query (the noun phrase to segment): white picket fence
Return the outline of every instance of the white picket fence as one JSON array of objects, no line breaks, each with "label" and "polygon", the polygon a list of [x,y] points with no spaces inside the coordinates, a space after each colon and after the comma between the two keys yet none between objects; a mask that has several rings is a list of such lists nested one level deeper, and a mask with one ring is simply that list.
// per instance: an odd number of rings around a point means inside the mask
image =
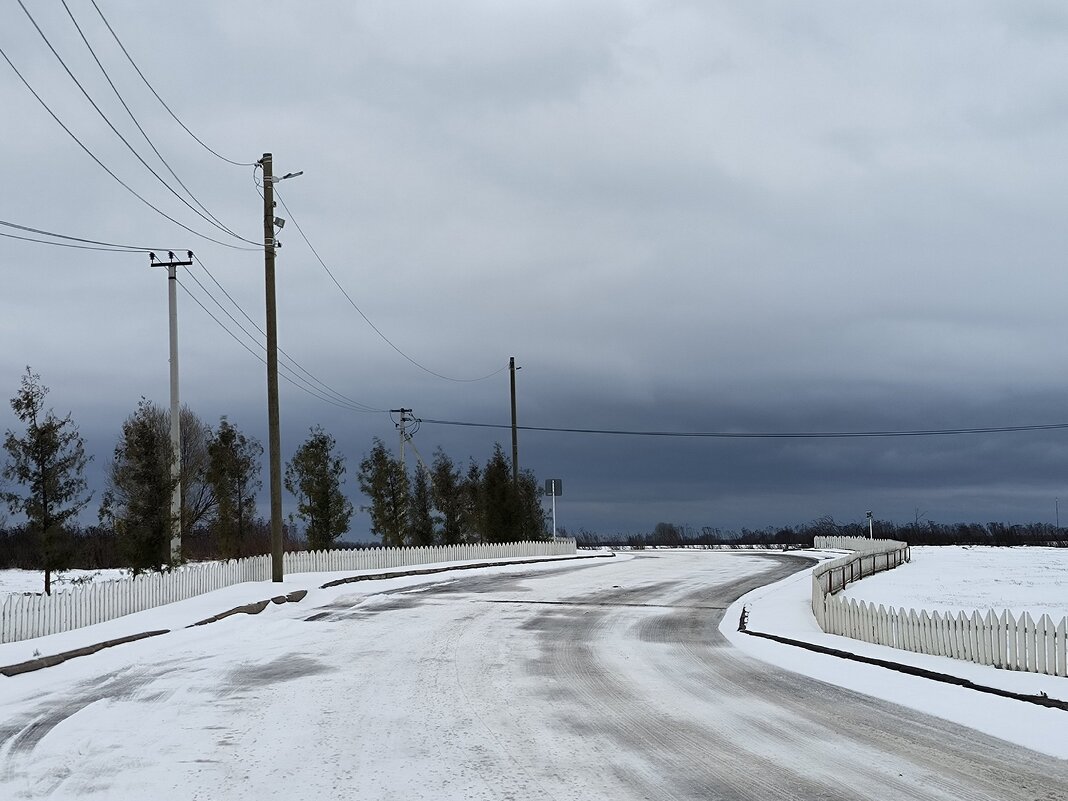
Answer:
[{"label": "white picket fence", "polygon": [[[14,642],[66,631],[182,600],[225,587],[245,582],[267,582],[272,578],[270,555],[219,562],[187,565],[170,572],[145,574],[134,577],[81,586],[51,594],[11,594],[0,603],[0,643]],[[361,549],[284,553],[283,570],[286,575],[297,573],[376,570],[454,561],[487,560],[576,554],[575,540],[557,540],[494,544],[465,544],[441,546]]]},{"label": "white picket fence", "polygon": [[[1018,617],[1008,610],[955,614],[890,608],[834,594],[849,583],[872,573],[895,567],[909,559],[908,546],[901,542],[856,538],[857,552],[818,566],[812,573],[812,610],[823,632],[919,653],[949,657],[1001,668],[1068,677],[1068,616],[1056,624],[1048,615],[1042,615],[1037,622],[1026,612]],[[852,538],[816,538],[816,548],[849,549],[853,547]]]}]

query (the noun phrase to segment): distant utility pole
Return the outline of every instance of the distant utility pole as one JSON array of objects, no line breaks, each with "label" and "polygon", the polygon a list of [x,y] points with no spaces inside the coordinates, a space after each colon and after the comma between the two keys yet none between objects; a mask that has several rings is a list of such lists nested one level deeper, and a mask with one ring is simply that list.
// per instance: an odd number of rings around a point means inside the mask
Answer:
[{"label": "distant utility pole", "polygon": [[869,530],[869,539],[873,539],[873,511],[867,511],[866,514]]},{"label": "distant utility pole", "polygon": [[193,253],[187,250],[187,261],[179,261],[173,252],[168,252],[168,263],[158,261],[154,253],[150,253],[150,266],[167,267],[168,273],[170,391],[170,439],[172,452],[171,471],[172,487],[170,517],[170,557],[172,564],[181,560],[181,516],[182,502],[181,487],[180,410],[179,387],[177,310],[176,290],[177,282],[176,268],[180,266],[192,266]]},{"label": "distant utility pole", "polygon": [[267,362],[269,478],[270,486],[272,579],[276,583],[283,581],[283,562],[280,431],[278,381],[277,309],[275,287],[275,262],[276,250],[282,246],[275,236],[275,228],[281,229],[285,220],[275,216],[274,183],[302,175],[303,170],[278,177],[273,176],[273,158],[271,153],[264,153],[259,163],[263,172],[265,278],[266,296],[266,338]]},{"label": "distant utility pole", "polygon": [[414,432],[409,433],[407,429],[407,422],[417,422],[412,409],[400,408],[389,411],[400,414],[400,420],[395,424],[399,431],[399,461],[406,467],[406,446],[410,445],[419,465],[430,475],[431,471],[430,467],[424,459],[415,444],[413,436]]},{"label": "distant utility pole", "polygon": [[413,410],[409,408],[392,409],[390,413],[396,413],[400,414],[399,421],[395,424],[399,432],[399,443],[398,458],[401,464],[405,464],[406,423],[410,421],[414,421],[414,418],[409,417]]},{"label": "distant utility pole", "polygon": [[516,395],[515,372],[522,367],[516,367],[514,357],[510,357],[509,363],[510,379],[511,401],[511,422],[512,444],[512,461],[513,483],[514,487],[518,488],[518,477],[519,473],[518,460],[517,412],[516,409]]}]

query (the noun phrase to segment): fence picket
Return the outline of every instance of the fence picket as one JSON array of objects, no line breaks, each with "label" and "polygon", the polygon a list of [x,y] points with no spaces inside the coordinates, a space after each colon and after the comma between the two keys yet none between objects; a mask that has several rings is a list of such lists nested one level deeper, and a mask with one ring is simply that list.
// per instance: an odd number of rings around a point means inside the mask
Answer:
[{"label": "fence picket", "polygon": [[1036,623],[1026,611],[1017,619],[1010,610],[964,613],[934,613],[879,606],[854,598],[847,599],[837,593],[848,585],[869,575],[905,564],[910,558],[908,544],[894,541],[844,537],[815,537],[814,548],[851,551],[855,554],[825,562],[812,570],[811,609],[822,631],[916,652],[950,657],[998,667],[1068,677],[1068,616],[1055,624],[1048,614],[1041,615]]},{"label": "fence picket", "polygon": [[1056,642],[1055,646],[1056,658],[1056,675],[1062,677],[1068,677],[1068,615],[1060,621],[1057,627],[1055,636]]},{"label": "fence picket", "polygon": [[1014,615],[1008,610],[1004,610],[1002,616],[1005,622],[1005,630],[1003,635],[1006,647],[1006,662],[1005,667],[1011,670],[1015,670],[1019,669],[1018,638],[1018,624]]},{"label": "fence picket", "polygon": [[1023,614],[1023,624],[1019,630],[1023,639],[1023,644],[1021,648],[1023,659],[1021,665],[1021,670],[1033,671],[1035,666],[1035,631],[1034,622],[1029,613],[1025,611]]},{"label": "fence picket", "polygon": [[1036,635],[1037,639],[1036,668],[1036,673],[1052,674],[1055,667],[1054,634],[1053,622],[1048,614],[1043,614],[1038,621]]}]

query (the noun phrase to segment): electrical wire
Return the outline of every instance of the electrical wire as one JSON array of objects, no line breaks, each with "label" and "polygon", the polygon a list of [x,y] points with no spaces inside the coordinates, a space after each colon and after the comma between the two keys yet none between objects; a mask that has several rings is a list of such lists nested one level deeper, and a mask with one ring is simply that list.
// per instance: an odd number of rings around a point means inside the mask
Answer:
[{"label": "electrical wire", "polygon": [[[263,364],[267,364],[267,360],[243,341],[214,314],[204,304],[195,294],[178,279],[177,283],[190,298],[236,342]],[[308,386],[291,377],[284,372],[280,372],[279,377],[306,393],[319,400],[349,411],[367,412],[372,411],[381,411],[354,407],[348,404],[340,403]]]},{"label": "electrical wire", "polygon": [[[634,430],[525,426],[516,426],[518,430],[575,434],[681,438],[752,439],[809,439],[910,437],[941,436],[1059,430],[1068,429],[1068,423],[1033,425],[920,430],[884,431],[781,432],[691,432]],[[509,424],[499,424],[420,418],[419,422],[450,426],[498,429],[511,429]]]},{"label": "electrical wire", "polygon": [[392,341],[375,325],[355,302],[338,280],[313,245],[275,187],[274,194],[298,232],[327,274],[349,303],[377,335],[397,353],[410,363],[422,371],[440,379],[457,383],[473,383],[483,381],[493,377],[508,369],[506,365],[486,375],[475,378],[460,378],[448,376],[437,372],[425,366],[410,356]]},{"label": "electrical wire", "polygon": [[37,22],[22,0],[16,0],[46,45],[98,115],[138,161],[177,199],[206,222],[226,234],[249,244],[257,244],[256,240],[250,240],[231,231],[197,209],[184,198],[149,164],[114,125],[77,78]]},{"label": "electrical wire", "polygon": [[64,242],[59,242],[12,234],[0,231],[0,236],[11,239],[82,250],[127,253],[139,253],[143,251],[127,248],[120,248],[101,246],[93,246]]},{"label": "electrical wire", "polygon": [[182,180],[161,153],[138,120],[106,70],[71,10],[66,0],[61,0],[63,7],[93,59],[116,97],[139,132],[155,155],[185,192],[218,228],[241,240],[258,244],[240,236],[231,228],[222,223],[196,196]]},{"label": "electrical wire", "polygon": [[10,59],[5,51],[0,46],[0,54],[12,69],[24,85],[52,118],[75,142],[87,155],[111,177],[131,194],[155,212],[176,225],[200,238],[228,248],[245,251],[262,250],[262,245],[255,248],[236,245],[219,240],[199,232],[180,222],[163,211],[146,199],[119,177],[96,156],[62,121],[30,84]]},{"label": "electrical wire", "polygon": [[175,121],[184,131],[207,151],[221,160],[235,166],[254,166],[255,162],[241,162],[229,159],[223,156],[210,147],[188,128],[163,99],[155,89],[133,59],[106,18],[95,0],[91,0],[93,6],[123,53],[146,86]]},{"label": "electrical wire", "polygon": [[[333,396],[340,402],[356,407],[357,411],[376,412],[385,411],[356,400],[334,389],[305,368],[279,346],[278,352],[292,368],[291,372],[298,371],[317,385],[318,390]],[[244,309],[215,277],[199,257],[194,255],[193,259],[215,285],[265,341],[266,332]],[[201,288],[231,319],[249,338],[259,342],[242,324],[230,315],[210,290],[205,287],[191,272],[190,276]],[[259,345],[265,350],[265,346]]]},{"label": "electrical wire", "polygon": [[[101,246],[108,249],[132,252],[145,252],[174,250],[176,248],[148,247],[115,243],[65,235],[37,228],[21,225],[0,219],[0,226],[8,227],[26,232],[65,240],[76,243]],[[29,241],[40,241],[46,244],[61,244],[38,240]]]}]

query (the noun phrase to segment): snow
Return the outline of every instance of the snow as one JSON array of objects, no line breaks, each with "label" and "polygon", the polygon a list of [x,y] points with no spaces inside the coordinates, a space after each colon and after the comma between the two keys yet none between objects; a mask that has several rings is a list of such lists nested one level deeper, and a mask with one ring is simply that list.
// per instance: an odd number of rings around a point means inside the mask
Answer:
[{"label": "snow", "polygon": [[[14,569],[0,570],[0,602],[3,595],[13,593],[41,593],[44,588],[44,575],[42,571]],[[128,575],[128,571],[120,569],[112,569],[92,570],[72,569],[52,576],[52,592],[59,592],[85,582],[99,583],[122,578]]]},{"label": "snow", "polygon": [[[748,629],[961,677],[977,684],[1032,695],[1041,693],[1068,702],[1068,679],[999,669],[948,658],[918,654],[823,633],[810,611],[811,567],[786,579],[746,594],[726,611],[720,629],[732,644],[755,658],[804,675],[928,713],[1052,756],[1068,760],[1068,712],[969,690],[746,635],[736,630],[743,606],[749,609]],[[956,554],[949,554],[934,573],[924,569],[933,585],[923,590],[934,594],[939,587],[969,586],[972,568],[965,549]],[[881,578],[890,585],[899,568],[853,584],[854,595],[870,600],[869,583]],[[790,553],[828,559],[840,556],[840,552],[803,551]],[[985,596],[973,590],[972,595],[952,595],[949,607],[965,596],[979,600]],[[1062,586],[1056,576],[1044,585],[1050,593]],[[924,559],[927,549],[912,549],[913,561]],[[1051,596],[1042,606],[1054,606],[1064,599]],[[1008,597],[994,589],[985,598]],[[1029,597],[1038,601],[1038,590],[1029,590]],[[883,595],[898,606],[905,604]],[[911,577],[902,583],[912,585]]]},{"label": "snow", "polygon": [[845,596],[887,606],[922,609],[932,612],[965,612],[1007,609],[1018,615],[1026,611],[1036,620],[1045,612],[1056,622],[1068,615],[1068,548],[1018,547],[1014,548],[941,546],[911,548],[912,561],[895,569],[866,578],[844,589]]},{"label": "snow", "polygon": [[[560,565],[549,562],[359,582],[321,590],[321,584],[353,573],[290,574],[283,583],[250,582],[101,624],[30,641],[0,645],[0,665],[144,631],[170,628],[169,634],[122,646],[0,682],[0,720],[19,734],[8,742],[11,769],[0,772],[0,789],[18,797],[187,799],[312,797],[421,798],[597,798],[614,783],[616,752],[597,750],[602,740],[576,719],[568,735],[539,722],[546,706],[562,716],[575,692],[603,695],[631,692],[633,706],[655,705],[656,715],[618,719],[617,731],[658,722],[657,736],[703,709],[736,737],[753,712],[724,702],[711,708],[677,687],[690,673],[686,662],[654,644],[639,653],[625,649],[631,618],[621,616],[610,630],[597,629],[598,657],[617,669],[590,675],[577,649],[571,673],[553,680],[530,671],[544,657],[529,634],[529,615],[500,597],[547,605],[576,591],[575,574],[549,576],[480,598],[476,584],[483,576],[556,570]],[[1068,713],[897,673],[740,634],[735,630],[743,604],[750,608],[750,628],[952,673],[982,684],[1068,699],[1068,681],[898,651],[822,634],[809,611],[810,568],[748,594],[726,610],[721,631],[742,652],[783,668],[940,717],[1061,759],[1068,759]],[[745,748],[776,750],[777,760],[809,775],[835,774],[859,761],[848,743],[798,741],[786,749],[765,732]],[[588,561],[583,591],[607,591],[628,579],[674,586],[671,560],[618,556]],[[685,559],[710,559],[702,583],[756,574],[766,566],[757,554],[687,554]],[[301,589],[310,591],[300,604],[270,605],[258,616],[236,615],[204,627],[184,627],[237,606]],[[655,779],[657,764],[631,754],[629,769]],[[791,716],[764,700],[766,718],[781,728]],[[624,606],[652,619],[663,609]],[[337,618],[308,623],[311,613],[324,610]],[[942,580],[966,570],[963,556]],[[441,590],[454,584],[464,607]],[[540,625],[551,625],[554,606],[548,605]],[[611,679],[628,671],[636,687]],[[812,756],[841,752],[842,762]],[[827,552],[798,552],[823,559],[838,555]],[[583,770],[571,769],[579,747]],[[467,625],[479,613],[486,626]],[[359,620],[359,634],[343,621]]]}]

